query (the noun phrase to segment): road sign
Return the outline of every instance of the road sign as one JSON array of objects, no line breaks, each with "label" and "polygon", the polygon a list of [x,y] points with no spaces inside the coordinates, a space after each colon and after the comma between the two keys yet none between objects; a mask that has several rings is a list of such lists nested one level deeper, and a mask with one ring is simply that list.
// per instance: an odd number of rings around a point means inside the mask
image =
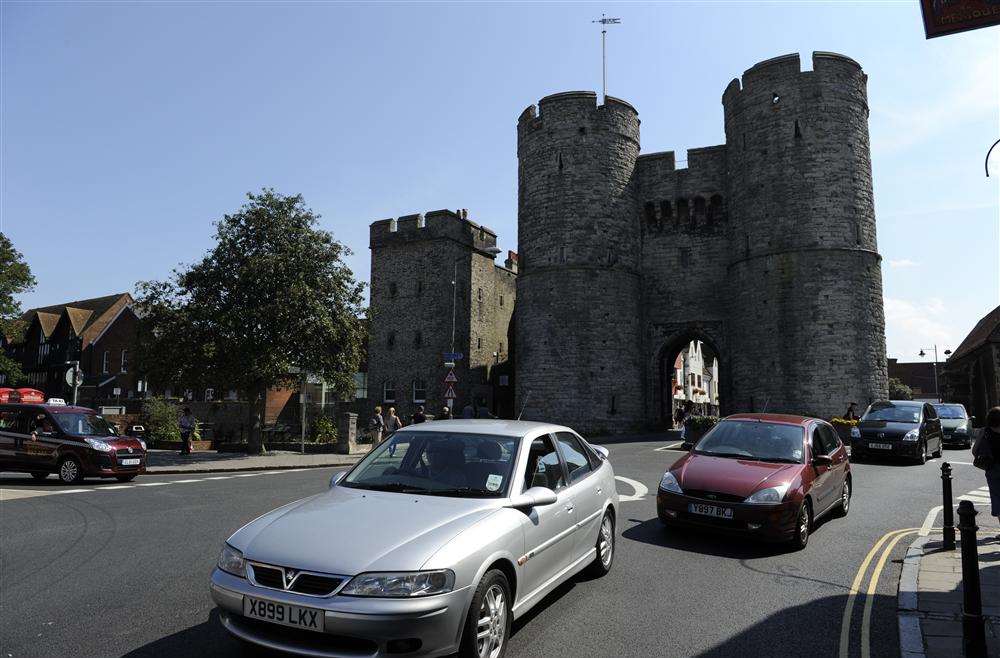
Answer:
[{"label": "road sign", "polygon": [[457,395],[452,384],[449,384],[444,397],[449,400],[453,400],[457,398]]},{"label": "road sign", "polygon": [[453,352],[451,353],[443,353],[444,360],[448,362],[458,361],[462,360],[464,356],[463,353],[457,353]]},{"label": "road sign", "polygon": [[453,370],[449,370],[449,371],[444,380],[445,383],[457,383],[458,379]]},{"label": "road sign", "polygon": [[72,368],[66,371],[65,380],[68,386],[74,386],[74,382],[77,387],[83,384],[83,373],[80,371]]}]

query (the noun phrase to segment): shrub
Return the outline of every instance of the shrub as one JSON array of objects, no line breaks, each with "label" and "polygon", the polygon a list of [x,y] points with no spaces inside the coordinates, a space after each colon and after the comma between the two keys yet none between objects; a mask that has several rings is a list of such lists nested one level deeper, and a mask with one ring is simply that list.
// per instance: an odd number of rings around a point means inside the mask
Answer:
[{"label": "shrub", "polygon": [[888,380],[889,398],[892,400],[912,400],[913,393],[911,388],[903,383],[902,381],[896,378],[891,378]]},{"label": "shrub", "polygon": [[144,403],[142,413],[143,423],[147,429],[148,437],[154,441],[180,441],[180,432],[178,423],[179,411],[176,405],[164,398],[151,398]]},{"label": "shrub", "polygon": [[333,420],[327,416],[320,416],[313,421],[312,428],[312,439],[317,442],[336,442],[338,437],[337,428]]},{"label": "shrub", "polygon": [[691,430],[696,432],[705,433],[717,425],[720,419],[716,416],[692,416],[687,419],[685,425]]}]

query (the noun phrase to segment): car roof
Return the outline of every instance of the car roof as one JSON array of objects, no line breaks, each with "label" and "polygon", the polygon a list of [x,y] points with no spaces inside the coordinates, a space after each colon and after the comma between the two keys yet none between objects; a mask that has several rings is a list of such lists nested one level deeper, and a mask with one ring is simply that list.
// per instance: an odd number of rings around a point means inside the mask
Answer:
[{"label": "car roof", "polygon": [[562,431],[571,430],[568,427],[541,422],[497,419],[453,419],[451,420],[436,420],[423,423],[412,424],[403,428],[398,432],[459,432],[500,436],[521,437],[536,433]]},{"label": "car roof", "polygon": [[768,413],[741,413],[725,417],[723,420],[752,420],[762,422],[767,422],[794,425],[806,426],[810,423],[818,421],[818,419],[811,417],[786,414]]},{"label": "car roof", "polygon": [[83,413],[96,414],[95,410],[85,407],[66,405],[56,405],[41,403],[15,403],[5,403],[0,406],[5,407],[13,407],[18,409],[31,410],[36,410],[40,409],[48,411],[51,413]]},{"label": "car roof", "polygon": [[924,402],[919,401],[907,400],[884,400],[873,403],[873,407],[876,404],[889,404],[895,406],[907,407],[918,406],[923,406]]}]

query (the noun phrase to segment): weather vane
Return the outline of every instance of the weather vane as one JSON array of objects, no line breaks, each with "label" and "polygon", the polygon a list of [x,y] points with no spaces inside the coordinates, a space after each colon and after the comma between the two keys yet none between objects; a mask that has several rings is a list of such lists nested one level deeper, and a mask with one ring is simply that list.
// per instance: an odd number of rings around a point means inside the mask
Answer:
[{"label": "weather vane", "polygon": [[607,95],[606,90],[606,42],[607,26],[613,24],[621,24],[621,18],[606,17],[602,12],[602,19],[592,21],[592,23],[599,23],[603,26],[601,31],[602,39],[602,94],[605,99]]}]

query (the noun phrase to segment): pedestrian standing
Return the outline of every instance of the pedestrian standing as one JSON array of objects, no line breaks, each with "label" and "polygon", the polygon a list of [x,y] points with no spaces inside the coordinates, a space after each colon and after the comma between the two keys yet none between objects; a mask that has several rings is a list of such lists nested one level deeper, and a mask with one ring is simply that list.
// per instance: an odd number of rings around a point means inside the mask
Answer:
[{"label": "pedestrian standing", "polygon": [[470,419],[474,418],[475,414],[475,410],[471,404],[467,404],[463,409],[462,414],[462,419]]},{"label": "pedestrian standing", "polygon": [[373,415],[368,424],[368,433],[373,445],[377,445],[381,443],[383,434],[385,429],[385,421],[382,415],[382,410],[381,406],[376,406],[374,409]]},{"label": "pedestrian standing", "polygon": [[438,419],[441,420],[452,420],[452,414],[451,410],[448,406],[444,406],[440,415]]},{"label": "pedestrian standing", "polygon": [[[987,414],[986,426],[980,430],[972,450],[975,466],[984,470],[991,501],[991,515],[995,517],[1000,521],[1000,406],[991,408]],[[1000,539],[999,534],[996,539]]]},{"label": "pedestrian standing", "polygon": [[180,455],[187,455],[191,454],[191,439],[197,425],[197,420],[193,415],[189,407],[184,407],[183,411],[178,423],[180,431],[182,445]]},{"label": "pedestrian standing", "polygon": [[390,407],[388,410],[388,415],[385,421],[386,430],[388,434],[395,432],[404,427],[404,424],[398,416],[394,407]]},{"label": "pedestrian standing", "polygon": [[414,424],[422,423],[426,421],[426,417],[423,406],[418,406],[416,412],[412,415],[412,419],[411,423]]},{"label": "pedestrian standing", "polygon": [[847,411],[843,417],[844,420],[853,421],[859,420],[856,410],[857,404],[856,402],[850,402]]},{"label": "pedestrian standing", "polygon": [[679,407],[675,417],[675,429],[679,428],[681,432],[681,436],[682,442],[686,437],[686,422],[691,413],[694,404],[689,400],[685,400],[680,407]]}]

